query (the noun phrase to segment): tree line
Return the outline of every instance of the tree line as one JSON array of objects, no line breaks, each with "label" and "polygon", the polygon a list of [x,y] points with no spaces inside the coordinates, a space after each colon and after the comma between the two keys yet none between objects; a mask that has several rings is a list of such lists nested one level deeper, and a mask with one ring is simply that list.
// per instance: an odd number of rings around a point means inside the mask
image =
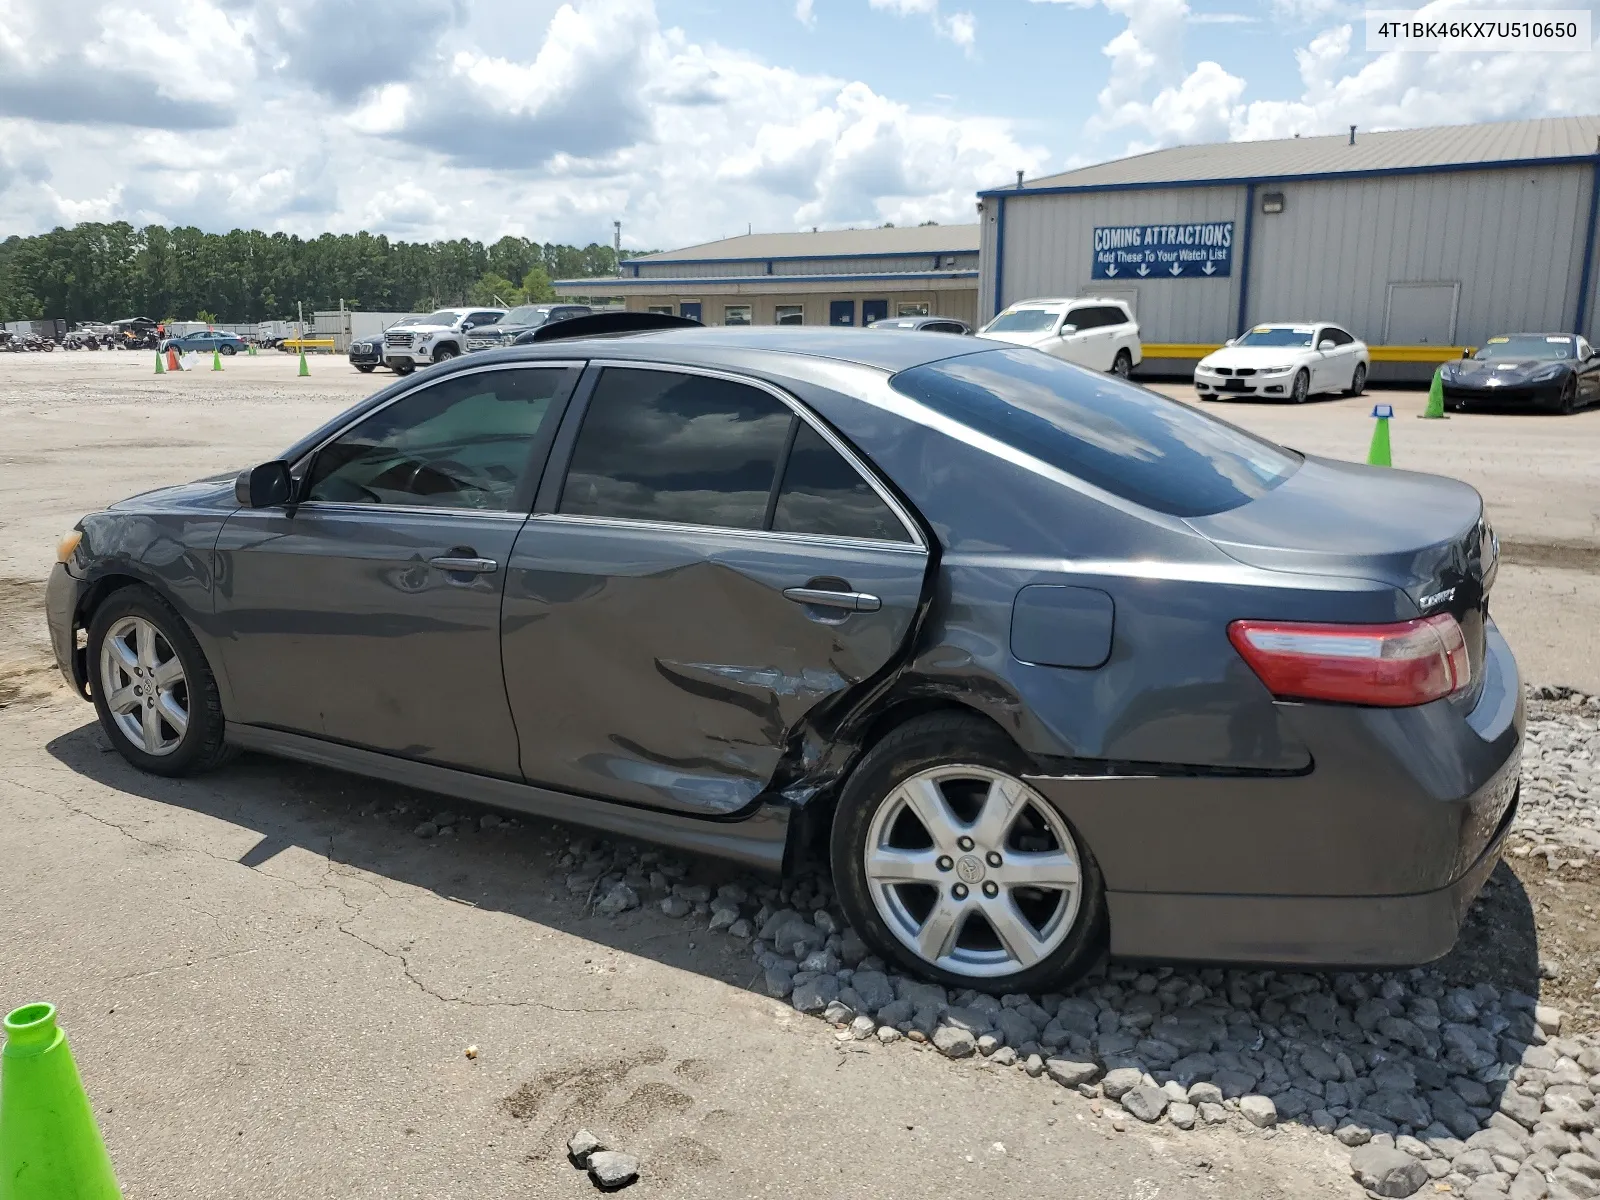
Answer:
[{"label": "tree line", "polygon": [[391,240],[386,235],[325,233],[315,238],[240,229],[217,235],[193,227],[133,226],[125,222],[80,224],[29,237],[11,236],[0,243],[0,320],[61,318],[70,323],[138,315],[173,320],[200,319],[231,323],[292,318],[299,303],[307,313],[339,307],[373,311],[424,311],[444,305],[528,302],[553,298],[550,279],[614,276],[618,262],[612,246],[593,243],[581,248],[508,236],[489,245],[466,239],[426,243]]}]

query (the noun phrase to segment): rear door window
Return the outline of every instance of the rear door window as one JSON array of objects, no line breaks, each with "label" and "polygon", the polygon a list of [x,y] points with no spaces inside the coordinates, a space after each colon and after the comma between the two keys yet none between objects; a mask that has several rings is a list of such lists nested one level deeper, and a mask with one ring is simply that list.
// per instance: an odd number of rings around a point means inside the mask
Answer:
[{"label": "rear door window", "polygon": [[893,388],[950,419],[1121,498],[1161,512],[1185,518],[1234,509],[1271,490],[1295,471],[1302,460],[1296,453],[1136,385],[1091,376],[1052,357],[1027,349],[999,349],[914,367],[891,378]]},{"label": "rear door window", "polygon": [[902,522],[860,473],[810,425],[802,422],[794,439],[777,498],[772,526],[773,531],[903,542],[911,541]]},{"label": "rear door window", "polygon": [[561,495],[560,513],[746,529],[765,529],[769,502],[795,415],[770,393],[729,380],[650,369],[608,368],[601,375],[584,416]]}]

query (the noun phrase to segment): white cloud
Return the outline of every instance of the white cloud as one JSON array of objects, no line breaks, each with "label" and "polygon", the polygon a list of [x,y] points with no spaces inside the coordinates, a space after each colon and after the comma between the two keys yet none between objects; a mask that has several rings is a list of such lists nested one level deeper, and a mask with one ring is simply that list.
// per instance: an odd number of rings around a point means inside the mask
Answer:
[{"label": "white cloud", "polygon": [[936,33],[969,51],[974,47],[976,36],[976,20],[973,14],[965,11],[946,14],[941,9],[939,0],[869,0],[870,7],[875,10],[892,12],[900,16],[924,16],[930,19]]},{"label": "white cloud", "polygon": [[1261,18],[1245,14],[1229,12],[1195,12],[1191,11],[1186,18],[1190,25],[1242,25],[1259,23]]},{"label": "white cloud", "polygon": [[[495,238],[509,232],[542,240],[609,241],[611,220],[623,220],[625,245],[648,248],[677,246],[745,230],[974,219],[973,194],[996,179],[1043,168],[1049,152],[1019,139],[1012,121],[918,109],[854,80],[787,69],[661,26],[651,0],[571,0],[544,6],[542,24],[521,28],[522,42],[472,36],[473,22],[444,0],[406,0],[437,33],[427,49],[376,65],[351,44],[307,57],[297,38],[321,22],[309,0],[183,0],[189,28],[226,26],[216,72],[206,67],[206,39],[173,39],[158,70],[116,68],[112,45],[143,44],[145,20],[172,0],[134,0],[87,10],[76,40],[54,34],[44,19],[44,0],[26,0],[25,18],[0,22],[0,227],[28,232],[88,217],[316,233],[364,228],[410,238]],[[125,111],[52,120],[50,85],[83,84],[90,52],[101,59]],[[381,23],[389,7],[369,0],[346,28]]]},{"label": "white cloud", "polygon": [[814,8],[814,0],[796,0],[794,12],[796,19],[809,28],[814,27],[816,23]]},{"label": "white cloud", "polygon": [[[1203,61],[1191,69],[1185,66],[1183,27],[1206,19],[1190,11],[1185,0],[1034,0],[1083,8],[1099,5],[1127,22],[1102,50],[1111,60],[1108,80],[1088,125],[1091,136],[1126,130],[1134,135],[1125,152],[1136,153],[1171,144],[1287,137],[1339,132],[1353,123],[1368,129],[1389,129],[1600,111],[1600,51],[1581,55],[1520,52],[1369,53],[1357,44],[1362,30],[1345,22],[1322,29],[1295,52],[1301,94],[1287,99],[1246,99],[1247,81],[1214,61]],[[1342,10],[1338,0],[1270,0],[1275,13],[1313,22]],[[1420,11],[1433,16],[1464,7],[1484,8],[1483,0],[1435,0]]]}]

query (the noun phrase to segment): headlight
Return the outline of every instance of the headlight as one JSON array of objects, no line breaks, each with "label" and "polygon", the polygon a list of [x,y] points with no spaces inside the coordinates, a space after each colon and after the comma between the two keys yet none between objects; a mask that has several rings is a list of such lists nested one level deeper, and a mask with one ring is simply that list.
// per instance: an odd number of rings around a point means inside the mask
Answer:
[{"label": "headlight", "polygon": [[73,555],[81,543],[83,535],[81,530],[73,530],[62,536],[58,541],[56,552],[58,563],[66,563]]},{"label": "headlight", "polygon": [[1266,366],[1259,368],[1259,373],[1264,374],[1273,374],[1286,373],[1292,369],[1292,364],[1290,365],[1278,365]]},{"label": "headlight", "polygon": [[1531,377],[1532,381],[1544,382],[1556,379],[1564,373],[1565,369],[1562,364],[1552,364],[1535,372]]}]

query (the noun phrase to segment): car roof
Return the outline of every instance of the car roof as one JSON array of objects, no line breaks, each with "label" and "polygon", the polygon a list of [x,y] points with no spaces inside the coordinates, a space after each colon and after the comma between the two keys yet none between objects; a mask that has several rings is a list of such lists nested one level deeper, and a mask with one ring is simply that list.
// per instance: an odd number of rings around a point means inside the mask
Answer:
[{"label": "car roof", "polygon": [[557,339],[495,352],[496,359],[597,357],[608,358],[666,359],[689,365],[714,365],[730,352],[751,351],[845,362],[895,373],[927,363],[997,349],[993,344],[975,344],[968,348],[955,349],[959,344],[945,334],[815,326],[709,326],[676,328],[614,336]]}]

